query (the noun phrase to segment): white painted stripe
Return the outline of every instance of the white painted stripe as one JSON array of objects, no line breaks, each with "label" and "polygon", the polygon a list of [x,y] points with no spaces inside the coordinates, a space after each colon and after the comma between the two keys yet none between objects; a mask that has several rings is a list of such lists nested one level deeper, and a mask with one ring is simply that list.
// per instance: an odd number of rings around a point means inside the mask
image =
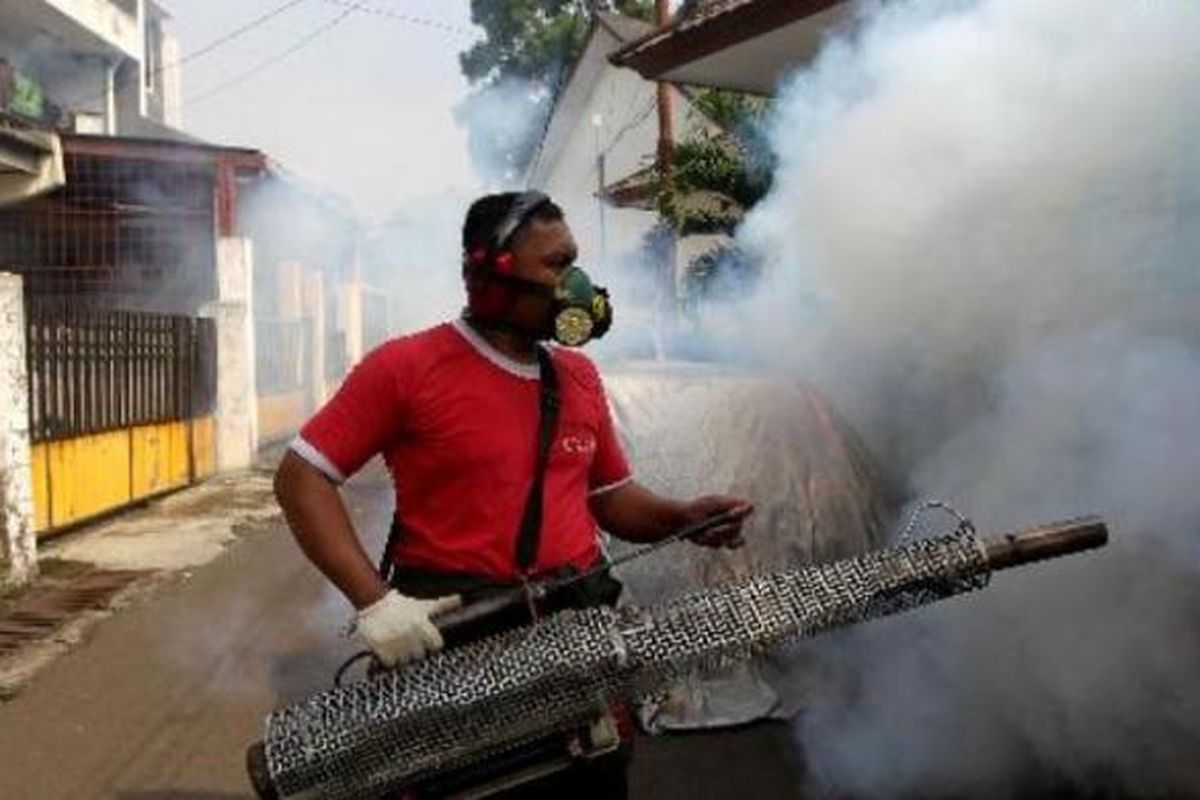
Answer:
[{"label": "white painted stripe", "polygon": [[608,493],[633,481],[633,476],[631,475],[616,482],[599,487],[589,492],[589,497],[596,497]]},{"label": "white painted stripe", "polygon": [[289,446],[296,454],[336,483],[341,484],[345,482],[346,478],[336,466],[322,453],[315,447],[300,436],[296,436]]},{"label": "white painted stripe", "polygon": [[452,326],[479,354],[498,367],[515,376],[525,379],[537,380],[539,376],[539,370],[537,364],[528,364],[517,361],[497,350],[481,336],[462,318],[453,320]]}]

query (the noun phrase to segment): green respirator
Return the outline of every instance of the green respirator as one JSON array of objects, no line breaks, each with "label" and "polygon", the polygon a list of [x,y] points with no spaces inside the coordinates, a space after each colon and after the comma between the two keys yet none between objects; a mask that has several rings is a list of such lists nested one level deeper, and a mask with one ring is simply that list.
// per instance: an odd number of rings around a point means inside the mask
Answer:
[{"label": "green respirator", "polygon": [[558,343],[572,347],[578,347],[603,336],[612,325],[612,310],[608,291],[604,288],[594,285],[586,272],[579,267],[571,266],[563,273],[553,291],[551,314],[551,330],[545,332]]},{"label": "green respirator", "polygon": [[[539,296],[550,300],[547,316],[537,329],[521,332],[544,340],[551,339],[565,346],[578,347],[603,336],[612,325],[612,311],[608,291],[595,285],[585,271],[575,265],[566,268],[553,286],[513,276],[513,254],[505,250],[517,230],[544,205],[551,202],[549,196],[537,191],[526,191],[516,196],[507,212],[494,228],[486,247],[474,250],[464,256],[467,275],[474,274],[482,278],[482,283],[506,287],[510,291]],[[483,323],[501,327],[513,327],[512,323],[503,321],[505,298],[482,289],[470,305],[471,312]]]}]

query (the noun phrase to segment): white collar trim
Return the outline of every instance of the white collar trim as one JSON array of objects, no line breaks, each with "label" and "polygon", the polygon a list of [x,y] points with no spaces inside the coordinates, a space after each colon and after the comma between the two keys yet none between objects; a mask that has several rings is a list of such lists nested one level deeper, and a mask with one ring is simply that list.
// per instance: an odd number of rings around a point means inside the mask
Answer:
[{"label": "white collar trim", "polygon": [[464,320],[460,318],[452,321],[452,327],[483,357],[501,369],[517,377],[534,380],[539,379],[540,375],[538,366],[517,361],[499,351],[480,335]]}]

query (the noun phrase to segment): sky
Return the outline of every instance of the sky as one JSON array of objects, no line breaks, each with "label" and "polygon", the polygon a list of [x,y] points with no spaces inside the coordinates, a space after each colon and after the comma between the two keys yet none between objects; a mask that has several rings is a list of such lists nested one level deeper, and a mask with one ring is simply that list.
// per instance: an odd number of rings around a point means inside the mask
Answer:
[{"label": "sky", "polygon": [[[465,132],[454,122],[453,109],[469,92],[456,58],[481,32],[471,25],[467,0],[304,0],[257,28],[183,65],[183,127],[188,133],[214,142],[261,149],[297,177],[345,198],[368,219],[381,220],[421,197],[471,190],[478,185],[468,159]],[[285,0],[168,0],[164,4],[174,16],[174,29],[183,57],[282,5]],[[284,59],[233,87],[212,91],[282,53],[349,10],[348,16]],[[400,19],[395,14],[430,23]]]}]

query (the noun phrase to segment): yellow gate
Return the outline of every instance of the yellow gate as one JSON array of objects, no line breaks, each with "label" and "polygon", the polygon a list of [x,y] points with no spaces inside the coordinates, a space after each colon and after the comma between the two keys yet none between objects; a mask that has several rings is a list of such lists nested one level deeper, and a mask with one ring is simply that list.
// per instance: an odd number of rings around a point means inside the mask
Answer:
[{"label": "yellow gate", "polygon": [[35,524],[39,535],[52,533],[212,475],[215,470],[215,435],[212,412],[215,395],[215,327],[212,320],[157,314],[80,309],[32,302],[28,307],[27,337]]}]

